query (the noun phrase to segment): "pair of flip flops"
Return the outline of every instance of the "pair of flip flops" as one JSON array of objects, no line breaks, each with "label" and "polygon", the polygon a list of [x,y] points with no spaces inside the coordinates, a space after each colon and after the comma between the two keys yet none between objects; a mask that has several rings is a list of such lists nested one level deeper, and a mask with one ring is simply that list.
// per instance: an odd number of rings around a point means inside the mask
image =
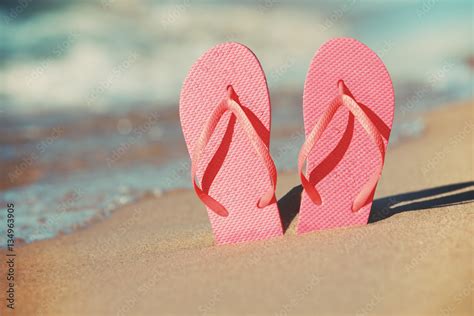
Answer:
[{"label": "pair of flip flops", "polygon": [[[260,240],[282,235],[283,231],[275,193],[277,172],[269,151],[271,120],[271,107],[265,75],[257,58],[247,47],[237,43],[224,43],[209,50],[197,60],[187,75],[180,95],[180,118],[183,132],[192,163],[192,180],[196,194],[207,208],[216,243],[223,244]],[[391,79],[383,63],[373,51],[363,44],[351,38],[338,38],[326,42],[314,55],[305,83],[303,99],[304,126],[306,138],[298,158],[298,168],[303,189],[296,233],[303,233],[331,228],[363,225],[367,223],[376,186],[381,173],[394,114],[394,94]]]}]

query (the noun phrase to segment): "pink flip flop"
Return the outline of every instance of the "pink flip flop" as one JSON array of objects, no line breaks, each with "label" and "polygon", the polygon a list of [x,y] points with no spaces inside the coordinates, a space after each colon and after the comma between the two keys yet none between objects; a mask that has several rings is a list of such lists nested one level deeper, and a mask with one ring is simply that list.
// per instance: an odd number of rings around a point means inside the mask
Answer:
[{"label": "pink flip flop", "polygon": [[[367,224],[375,189],[383,167],[385,152],[392,125],[394,110],[394,94],[391,79],[383,63],[373,51],[363,44],[351,38],[340,38],[327,41],[314,56],[305,82],[303,102],[303,109],[306,138],[298,158],[298,166],[303,189],[297,231],[303,233],[318,230]],[[306,175],[302,172],[306,161]]]},{"label": "pink flip flop", "polygon": [[282,235],[282,226],[274,194],[276,183],[276,170],[269,153],[271,110],[267,83],[261,66],[255,55],[246,47],[237,43],[224,43],[211,49],[198,59],[189,72],[182,88],[180,98],[180,118],[183,132],[192,163],[192,179],[196,194],[206,206],[217,245],[265,239]]}]

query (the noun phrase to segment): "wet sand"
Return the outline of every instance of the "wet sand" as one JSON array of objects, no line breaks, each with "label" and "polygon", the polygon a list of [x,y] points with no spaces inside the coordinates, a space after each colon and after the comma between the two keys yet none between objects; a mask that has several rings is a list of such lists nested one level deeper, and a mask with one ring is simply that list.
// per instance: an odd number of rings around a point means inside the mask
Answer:
[{"label": "wet sand", "polygon": [[[169,314],[230,315],[473,315],[473,183],[473,102],[441,108],[426,115],[427,130],[423,136],[388,149],[383,175],[378,187],[369,226],[316,232],[300,236],[294,234],[298,201],[298,180],[295,173],[280,175],[277,194],[287,229],[285,236],[272,240],[232,246],[213,246],[212,235],[204,208],[192,192],[184,190],[172,192],[160,197],[151,197],[120,209],[108,219],[71,234],[17,248],[16,315],[146,315]],[[5,293],[2,280],[1,301],[1,315],[5,312]],[[2,272],[7,267],[2,259]]]}]

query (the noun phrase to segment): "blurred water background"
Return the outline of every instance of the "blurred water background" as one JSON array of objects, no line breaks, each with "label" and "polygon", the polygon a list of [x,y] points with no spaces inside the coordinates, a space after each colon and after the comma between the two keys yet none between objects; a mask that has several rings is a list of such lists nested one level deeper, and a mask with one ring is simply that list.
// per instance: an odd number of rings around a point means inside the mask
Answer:
[{"label": "blurred water background", "polygon": [[[472,98],[473,79],[473,1],[278,1],[274,0],[248,1],[136,1],[113,0],[91,1],[55,1],[8,0],[0,2],[1,43],[0,78],[0,201],[16,203],[17,237],[26,242],[53,237],[107,216],[119,207],[147,195],[160,195],[163,191],[190,186],[187,155],[180,130],[177,105],[181,84],[190,66],[204,51],[222,41],[238,41],[250,47],[259,58],[266,73],[273,105],[272,153],[280,170],[295,169],[297,152],[303,141],[301,103],[305,75],[315,50],[325,41],[333,37],[350,36],[362,41],[378,53],[391,73],[396,94],[396,112],[391,147],[411,137],[423,137],[423,114],[433,108]],[[0,239],[6,238],[2,227]]]}]

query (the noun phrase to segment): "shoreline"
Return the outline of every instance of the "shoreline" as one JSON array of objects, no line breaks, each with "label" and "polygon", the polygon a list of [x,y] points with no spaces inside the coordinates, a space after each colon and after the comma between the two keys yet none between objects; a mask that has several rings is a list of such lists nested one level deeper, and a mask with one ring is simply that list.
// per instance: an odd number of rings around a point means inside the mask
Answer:
[{"label": "shoreline", "polygon": [[[279,176],[277,196],[287,206],[287,230],[284,236],[272,240],[231,246],[214,246],[206,212],[192,191],[183,189],[169,191],[158,197],[148,197],[118,209],[111,216],[68,234],[19,246],[16,250],[18,261],[17,313],[21,315],[35,312],[47,315],[81,313],[143,314],[158,310],[167,313],[220,314],[230,310],[240,313],[278,314],[319,312],[323,314],[351,312],[382,314],[391,310],[422,315],[442,313],[446,310],[466,315],[473,311],[471,303],[473,278],[472,259],[473,250],[472,229],[473,206],[472,201],[472,168],[473,100],[455,106],[441,107],[426,114],[426,130],[423,135],[388,148],[384,170],[375,197],[372,212],[378,212],[380,218],[367,226],[323,231],[298,236],[294,235],[297,219],[293,188],[300,183],[295,172],[286,172]],[[451,270],[451,276],[442,272]],[[0,298],[4,301],[3,289]]]},{"label": "shoreline", "polygon": [[[174,150],[169,150],[170,146],[149,141],[149,145],[126,149],[126,146],[135,144],[135,138],[130,139],[124,138],[120,146],[115,148],[109,155],[120,153],[116,166],[98,166],[97,170],[91,169],[90,163],[81,162],[81,158],[74,158],[70,163],[67,156],[59,162],[39,163],[40,152],[25,156],[33,159],[33,163],[29,168],[21,169],[21,176],[9,189],[7,180],[1,180],[0,185],[9,197],[8,200],[21,200],[20,195],[29,195],[33,204],[25,205],[35,210],[34,214],[19,233],[20,243],[29,243],[53,238],[60,235],[73,233],[99,221],[105,220],[120,208],[130,204],[139,203],[143,197],[162,195],[177,189],[188,189],[182,180],[187,180],[183,173],[188,173],[183,166],[188,159],[179,157],[187,155],[183,144],[175,141]],[[277,125],[272,131],[273,139],[271,149],[280,174],[294,172],[294,161],[287,157],[296,157],[299,143],[303,141],[303,134],[294,127],[287,129],[279,129]],[[425,133],[424,118],[430,111],[399,114],[402,122],[398,122],[399,127],[409,122],[410,126],[403,126],[411,132],[395,131],[392,135],[389,147],[395,148],[421,136]],[[160,124],[179,126],[176,109],[165,108],[150,112],[153,118],[152,122],[159,120]],[[127,114],[120,122],[126,121],[148,130],[150,121],[146,117],[147,110],[140,108]],[[110,133],[114,128],[113,121],[117,114],[110,116],[100,115],[94,119],[102,128],[87,132],[86,136],[95,133]],[[136,188],[136,179],[139,173],[154,174],[153,178],[165,177],[158,181],[148,181]],[[96,189],[89,192],[81,179],[88,177],[91,181],[98,176]],[[34,226],[41,226],[48,230],[47,225],[51,226],[51,233],[35,236]],[[55,136],[41,141],[41,148],[46,149],[54,145],[55,139],[60,139]],[[65,207],[64,212],[55,210],[45,213],[41,210],[47,209],[50,204],[59,204]],[[59,128],[60,132],[57,136],[69,137],[71,133],[71,126]],[[111,176],[117,178],[116,182],[122,183],[119,189],[115,185],[102,186]],[[48,188],[49,202],[43,201],[39,193],[44,187]],[[17,161],[0,162],[8,169],[22,164]],[[276,121],[281,120],[279,113],[287,106],[276,106]],[[83,200],[99,200],[99,204],[92,204],[92,210]],[[124,126],[117,125],[118,133],[123,132]],[[60,192],[54,192],[57,186],[65,188]],[[159,161],[152,157],[161,152]],[[49,218],[56,218],[55,223],[49,224]],[[47,175],[51,178],[45,182],[41,179]],[[77,190],[83,193],[77,199],[71,198],[79,194]],[[38,133],[44,136],[49,133],[44,130]],[[59,166],[59,173],[50,171]],[[21,181],[25,186],[15,187]],[[452,105],[434,107],[441,109]],[[102,151],[97,157],[105,155]]]},{"label": "shoreline", "polygon": [[[151,191],[142,192],[141,196],[125,204],[118,206],[114,209],[108,212],[108,215],[101,215],[99,214],[87,221],[87,223],[70,228],[70,231],[61,231],[55,236],[50,238],[35,240],[28,242],[22,239],[16,239],[17,247],[21,247],[43,241],[54,239],[63,236],[73,234],[79,231],[87,229],[91,226],[107,220],[117,212],[125,208],[130,208],[131,206],[144,203],[148,200],[158,199],[166,195],[189,191],[189,188],[179,187],[161,191],[158,194]],[[292,177],[296,171],[292,169],[278,170],[280,177]],[[421,134],[398,142],[390,146],[394,148],[404,144],[405,142],[409,142],[424,135]],[[4,246],[0,244],[0,251],[5,250]],[[299,181],[295,177],[294,181]]]}]

